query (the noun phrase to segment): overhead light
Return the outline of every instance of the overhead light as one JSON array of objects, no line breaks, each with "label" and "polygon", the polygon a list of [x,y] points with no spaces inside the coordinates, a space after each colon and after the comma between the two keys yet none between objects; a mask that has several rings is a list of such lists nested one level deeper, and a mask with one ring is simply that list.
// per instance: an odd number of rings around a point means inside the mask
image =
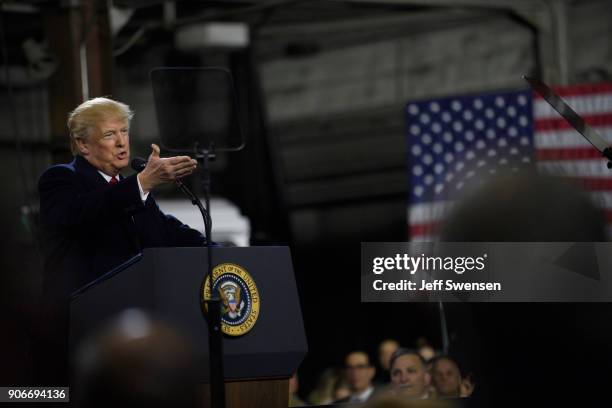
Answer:
[{"label": "overhead light", "polygon": [[175,36],[177,48],[184,51],[191,51],[203,48],[213,47],[226,48],[243,48],[248,46],[249,42],[249,32],[247,24],[241,23],[212,22],[210,23],[196,24],[178,28]]}]

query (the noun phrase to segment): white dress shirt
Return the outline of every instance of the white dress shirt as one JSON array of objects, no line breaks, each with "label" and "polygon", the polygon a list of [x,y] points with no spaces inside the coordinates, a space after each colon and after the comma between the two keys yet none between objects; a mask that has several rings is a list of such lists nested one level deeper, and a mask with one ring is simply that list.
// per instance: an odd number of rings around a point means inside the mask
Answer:
[{"label": "white dress shirt", "polygon": [[374,390],[374,386],[369,386],[367,389],[362,392],[358,394],[352,394],[349,399],[349,402],[354,403],[364,402],[368,400],[369,396],[370,397]]}]

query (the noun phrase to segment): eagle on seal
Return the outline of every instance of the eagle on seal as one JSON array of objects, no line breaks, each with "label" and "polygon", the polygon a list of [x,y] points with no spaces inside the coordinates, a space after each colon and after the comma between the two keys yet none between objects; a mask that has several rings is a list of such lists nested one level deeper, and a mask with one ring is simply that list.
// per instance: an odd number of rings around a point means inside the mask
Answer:
[{"label": "eagle on seal", "polygon": [[233,282],[227,281],[222,284],[219,288],[219,292],[222,299],[223,305],[222,314],[226,314],[233,319],[240,316],[244,305],[244,301],[241,301],[241,288]]}]

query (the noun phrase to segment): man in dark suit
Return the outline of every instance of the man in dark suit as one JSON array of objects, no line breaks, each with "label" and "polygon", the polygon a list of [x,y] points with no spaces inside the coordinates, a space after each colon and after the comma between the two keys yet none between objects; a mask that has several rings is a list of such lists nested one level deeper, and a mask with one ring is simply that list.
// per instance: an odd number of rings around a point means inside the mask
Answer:
[{"label": "man in dark suit", "polygon": [[364,351],[356,350],[351,352],[346,356],[345,361],[346,377],[351,393],[348,397],[335,401],[333,403],[360,403],[368,401],[376,392],[375,388],[372,382],[374,378],[376,371],[375,367],[371,364],[368,354]]},{"label": "man in dark suit", "polygon": [[431,376],[428,371],[426,362],[420,354],[414,350],[399,348],[391,357],[390,364],[391,386],[394,393],[399,397],[409,399],[427,399],[430,397],[429,392],[429,388],[431,380]]},{"label": "man in dark suit", "polygon": [[[45,266],[43,285],[44,310],[51,315],[42,321],[51,322],[47,337],[60,360],[67,355],[66,338],[67,334],[68,300],[70,293],[126,261],[146,247],[203,246],[206,239],[198,232],[182,224],[176,219],[161,212],[150,193],[157,186],[191,174],[196,166],[196,161],[187,156],[160,158],[159,148],[155,145],[144,170],[139,174],[126,177],[119,175],[130,163],[129,126],[133,113],[127,105],[107,98],[94,98],[81,104],[69,115],[68,124],[72,151],[76,158],[71,163],[53,166],[44,172],[39,181],[40,205],[40,218]],[[62,363],[42,363],[45,370]],[[51,372],[52,379],[58,382],[56,375]],[[66,380],[64,367],[61,377]],[[43,351],[45,357],[54,357]]]}]

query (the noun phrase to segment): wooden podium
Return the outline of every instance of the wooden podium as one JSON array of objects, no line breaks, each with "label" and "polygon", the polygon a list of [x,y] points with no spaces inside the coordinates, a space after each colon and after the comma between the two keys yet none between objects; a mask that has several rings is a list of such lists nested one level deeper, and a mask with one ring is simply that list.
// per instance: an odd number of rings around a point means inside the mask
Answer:
[{"label": "wooden podium", "polygon": [[[229,248],[212,248],[213,268],[217,265],[227,263],[238,265],[253,278],[259,293],[259,316],[252,330],[239,337],[225,336],[223,341],[226,396],[227,407],[288,407],[288,379],[297,369],[307,351],[306,338],[289,249],[285,247]],[[151,248],[73,294],[70,309],[70,341],[73,346],[104,322],[128,308],[139,308],[166,322],[188,336],[195,346],[197,371],[205,395],[209,395],[209,354],[207,324],[200,311],[200,292],[207,265],[207,248]]]}]

